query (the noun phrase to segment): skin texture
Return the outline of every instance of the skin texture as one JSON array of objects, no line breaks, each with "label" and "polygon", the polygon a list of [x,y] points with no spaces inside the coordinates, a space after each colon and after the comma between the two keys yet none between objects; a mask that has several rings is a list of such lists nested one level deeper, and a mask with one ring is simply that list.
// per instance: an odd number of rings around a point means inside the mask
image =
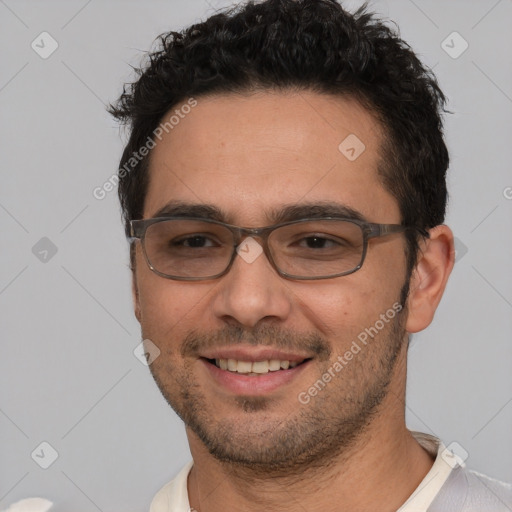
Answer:
[{"label": "skin texture", "polygon": [[[263,254],[250,264],[238,256],[229,274],[213,281],[183,282],[165,279],[150,271],[137,244],[133,289],[136,315],[141,324],[143,338],[156,343],[162,354],[149,366],[163,395],[185,422],[194,465],[188,480],[190,506],[201,512],[232,510],[289,510],[328,511],[395,511],[404,503],[430,469],[433,461],[406,430],[404,415],[406,371],[407,334],[424,329],[431,322],[453,265],[453,235],[447,226],[437,226],[422,245],[419,260],[410,281],[410,294],[405,309],[384,327],[309,404],[301,404],[296,397],[319,379],[350,348],[352,341],[398,301],[406,279],[405,240],[401,233],[370,241],[364,267],[351,275],[319,281],[294,281],[280,278]],[[397,201],[384,189],[377,172],[383,131],[375,118],[355,101],[311,92],[264,92],[242,95],[218,95],[198,98],[198,105],[151,151],[150,180],[143,216],[148,219],[170,200],[215,205],[227,214],[223,221],[245,227],[259,227],[274,224],[270,211],[291,204],[334,202],[357,210],[371,223],[401,223]],[[199,356],[206,347],[262,345],[285,349],[313,358],[294,380],[263,396],[237,396],[214,383]],[[355,161],[349,161],[337,147],[350,134],[356,134],[367,148]]]}]

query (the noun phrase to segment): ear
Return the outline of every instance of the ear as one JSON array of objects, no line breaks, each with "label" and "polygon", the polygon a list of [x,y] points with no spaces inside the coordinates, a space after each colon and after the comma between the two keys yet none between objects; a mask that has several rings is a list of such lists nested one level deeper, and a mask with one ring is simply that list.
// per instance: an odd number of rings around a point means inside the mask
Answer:
[{"label": "ear", "polygon": [[406,332],[413,333],[423,330],[432,322],[435,312],[444,292],[450,274],[453,268],[455,259],[454,237],[450,228],[445,225],[440,225],[429,230],[430,238],[424,241],[420,246],[417,263],[412,273],[409,294],[407,301],[408,309],[408,315],[406,325]]}]

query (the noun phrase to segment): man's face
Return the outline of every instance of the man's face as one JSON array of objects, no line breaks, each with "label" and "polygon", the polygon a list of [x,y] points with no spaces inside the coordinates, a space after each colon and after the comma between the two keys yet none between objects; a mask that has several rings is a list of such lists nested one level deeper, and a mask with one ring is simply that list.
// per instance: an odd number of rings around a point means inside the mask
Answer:
[{"label": "man's face", "polygon": [[[349,444],[373,416],[386,394],[388,383],[405,377],[395,370],[404,353],[403,315],[386,314],[399,300],[405,281],[405,239],[400,234],[371,240],[363,267],[355,273],[337,278],[311,281],[289,280],[279,276],[262,253],[253,262],[238,255],[229,273],[218,279],[201,281],[179,281],[162,278],[148,268],[138,243],[134,280],[137,291],[136,313],[141,323],[143,338],[151,340],[162,351],[150,367],[162,394],[186,423],[191,443],[201,441],[217,459],[264,467],[287,467],[324,457]],[[150,183],[145,201],[144,218],[151,218],[168,203],[213,206],[225,214],[224,222],[245,227],[261,227],[275,223],[272,213],[290,206],[334,204],[356,210],[370,223],[401,223],[397,201],[384,189],[377,172],[382,131],[372,115],[355,101],[311,93],[289,94],[269,92],[243,96],[227,95],[197,98],[198,104],[153,149],[150,164]],[[293,368],[248,375],[218,368],[211,359],[228,358],[250,362],[275,359],[300,363]],[[356,159],[350,159],[337,147],[352,133],[366,146]],[[330,370],[331,379],[315,393],[307,391]],[[344,356],[352,349],[352,358]]]}]

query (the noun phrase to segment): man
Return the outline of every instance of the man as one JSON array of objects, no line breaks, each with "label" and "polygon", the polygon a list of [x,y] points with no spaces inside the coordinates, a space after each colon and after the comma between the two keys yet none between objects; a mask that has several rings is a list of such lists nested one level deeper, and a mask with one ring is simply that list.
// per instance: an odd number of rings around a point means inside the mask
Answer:
[{"label": "man", "polygon": [[280,510],[378,512],[512,511],[512,487],[471,471],[435,437],[407,430],[404,419],[408,337],[430,325],[454,263],[453,234],[444,222],[448,157],[443,137],[441,115],[446,101],[434,77],[392,30],[363,9],[351,16],[334,0],[269,0],[240,6],[182,31],[165,34],[137,81],[126,89],[111,113],[131,125],[131,135],[120,163],[119,193],[131,247],[135,311],[149,356],[157,351],[150,368],[162,394],[185,423],[193,460],[153,498],[150,512],[198,512]]}]

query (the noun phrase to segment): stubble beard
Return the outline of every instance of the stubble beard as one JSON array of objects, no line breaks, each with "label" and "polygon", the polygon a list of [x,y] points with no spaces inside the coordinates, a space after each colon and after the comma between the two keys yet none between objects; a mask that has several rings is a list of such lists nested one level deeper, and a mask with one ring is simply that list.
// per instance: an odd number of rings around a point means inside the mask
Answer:
[{"label": "stubble beard", "polygon": [[[290,476],[309,467],[324,467],[348,450],[357,441],[364,437],[365,430],[379,411],[379,406],[387,395],[397,361],[404,346],[404,332],[401,319],[406,316],[404,310],[366,346],[307,404],[301,404],[294,395],[292,400],[297,400],[297,413],[280,417],[275,414],[278,407],[270,397],[237,397],[235,401],[240,413],[235,420],[215,416],[199,385],[193,381],[191,372],[175,369],[173,383],[169,383],[162,375],[167,376],[170,369],[158,371],[155,365],[150,366],[154,378],[163,396],[188,427],[200,440],[212,456],[232,467],[248,470],[254,475]],[[332,365],[332,360],[325,360],[318,375],[319,379]]]}]

